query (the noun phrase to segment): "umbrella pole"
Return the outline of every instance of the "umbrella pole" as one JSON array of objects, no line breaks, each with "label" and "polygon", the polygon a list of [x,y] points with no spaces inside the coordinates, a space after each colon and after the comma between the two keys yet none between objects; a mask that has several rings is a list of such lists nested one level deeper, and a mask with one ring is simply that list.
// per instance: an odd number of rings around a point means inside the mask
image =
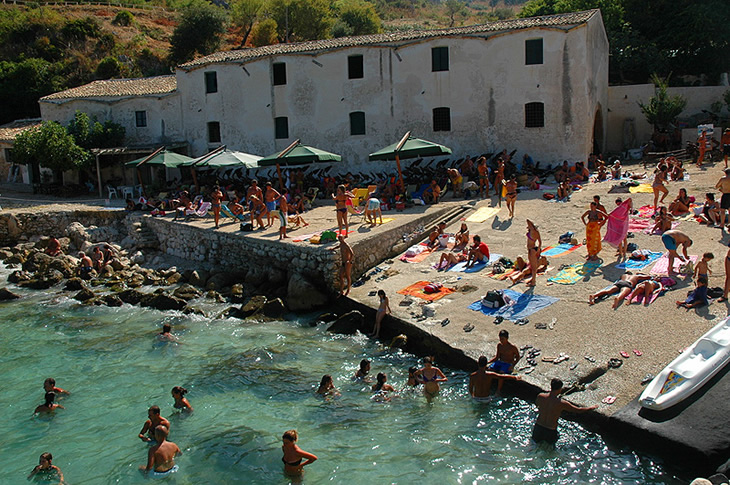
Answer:
[{"label": "umbrella pole", "polygon": [[196,192],[200,192],[200,188],[198,182],[196,173],[192,165],[191,166],[191,172],[195,187],[196,187]]},{"label": "umbrella pole", "polygon": [[141,188],[141,192],[142,196],[145,196],[145,187],[144,185],[142,176],[141,171],[139,167],[137,167],[137,172],[138,178]]},{"label": "umbrella pole", "polygon": [[103,199],[103,191],[102,184],[100,167],[99,158],[99,153],[96,153],[95,157],[97,173],[97,180],[99,193],[99,197]]},{"label": "umbrella pole", "polygon": [[279,162],[276,165],[279,182],[279,191],[282,191],[284,187],[281,171]]},{"label": "umbrella pole", "polygon": [[396,153],[396,159],[399,177],[400,189],[401,191],[404,187],[403,178],[401,168],[399,156]]}]

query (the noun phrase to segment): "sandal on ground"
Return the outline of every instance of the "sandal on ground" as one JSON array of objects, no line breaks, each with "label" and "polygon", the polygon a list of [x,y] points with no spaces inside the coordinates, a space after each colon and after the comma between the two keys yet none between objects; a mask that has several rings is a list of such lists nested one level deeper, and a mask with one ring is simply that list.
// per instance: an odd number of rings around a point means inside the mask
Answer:
[{"label": "sandal on ground", "polygon": [[495,317],[493,324],[500,324],[504,321],[504,317],[500,316]]},{"label": "sandal on ground", "polygon": [[470,324],[468,324],[463,327],[464,332],[470,332],[475,328],[474,325]]},{"label": "sandal on ground", "polygon": [[608,362],[608,367],[611,368],[620,368],[623,363],[624,362],[620,359],[616,358],[610,358]]},{"label": "sandal on ground", "polygon": [[643,352],[637,349],[633,349],[633,353],[637,356],[642,356],[643,354]]},{"label": "sandal on ground", "polygon": [[609,405],[613,404],[616,400],[616,397],[614,396],[606,396],[602,401],[602,403]]},{"label": "sandal on ground", "polygon": [[624,351],[622,351],[618,353],[622,356],[622,357],[626,359],[630,357],[629,356],[628,352]]}]

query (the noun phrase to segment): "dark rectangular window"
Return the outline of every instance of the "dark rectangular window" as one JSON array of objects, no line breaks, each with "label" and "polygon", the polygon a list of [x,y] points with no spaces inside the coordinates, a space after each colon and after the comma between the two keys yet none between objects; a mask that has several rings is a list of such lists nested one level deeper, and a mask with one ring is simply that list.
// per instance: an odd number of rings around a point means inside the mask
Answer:
[{"label": "dark rectangular window", "polygon": [[363,55],[354,55],[348,57],[348,79],[360,79],[364,77],[363,62]]},{"label": "dark rectangular window", "polygon": [[208,143],[220,143],[221,141],[220,122],[209,122],[207,126],[208,126]]},{"label": "dark rectangular window", "polygon": [[525,127],[530,128],[540,127],[544,127],[544,104],[539,102],[533,102],[525,104]]},{"label": "dark rectangular window", "polygon": [[211,93],[215,93],[218,91],[217,82],[217,72],[205,72],[205,80],[206,94]]},{"label": "dark rectangular window", "polygon": [[273,85],[283,85],[287,84],[286,71],[286,63],[273,63]]},{"label": "dark rectangular window", "polygon": [[365,122],[365,112],[353,112],[349,114],[350,118],[350,129],[351,135],[366,135]]},{"label": "dark rectangular window", "polygon": [[135,123],[136,127],[145,127],[147,126],[147,122],[146,111],[135,111]]},{"label": "dark rectangular window", "polygon": [[449,64],[448,47],[433,47],[432,50],[432,72],[443,71],[449,71]]},{"label": "dark rectangular window", "polygon": [[450,112],[450,108],[446,107],[433,108],[433,131],[451,131]]},{"label": "dark rectangular window", "polygon": [[531,39],[525,41],[525,65],[532,65],[543,64],[543,39],[542,38],[538,39]]},{"label": "dark rectangular window", "polygon": [[288,117],[276,117],[274,121],[275,121],[275,139],[284,139],[289,138]]}]

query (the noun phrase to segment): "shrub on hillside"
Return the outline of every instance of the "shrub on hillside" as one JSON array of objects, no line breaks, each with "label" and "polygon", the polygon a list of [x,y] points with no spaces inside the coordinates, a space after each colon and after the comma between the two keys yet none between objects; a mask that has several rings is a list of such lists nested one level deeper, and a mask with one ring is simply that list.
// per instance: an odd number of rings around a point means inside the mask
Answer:
[{"label": "shrub on hillside", "polygon": [[118,12],[112,22],[113,25],[124,26],[129,26],[133,24],[135,19],[132,13],[126,10],[121,10],[123,11]]}]

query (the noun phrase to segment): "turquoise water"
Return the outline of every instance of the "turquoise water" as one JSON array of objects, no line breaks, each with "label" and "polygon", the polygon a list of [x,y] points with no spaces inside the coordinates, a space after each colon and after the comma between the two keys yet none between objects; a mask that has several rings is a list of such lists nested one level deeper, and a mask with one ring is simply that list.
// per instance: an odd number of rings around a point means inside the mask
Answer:
[{"label": "turquoise water", "polygon": [[[257,324],[231,320],[217,321],[132,307],[84,307],[69,299],[36,292],[23,292],[23,300],[0,305],[2,340],[0,347],[0,390],[2,443],[0,447],[0,483],[23,483],[42,452],[50,451],[69,484],[146,483],[137,468],[145,463],[148,446],[137,439],[149,406],[157,403],[171,422],[170,437],[185,453],[177,459],[181,471],[163,481],[176,484],[289,484],[282,471],[281,434],[290,427],[298,429],[300,447],[319,456],[319,460],[305,469],[303,483],[379,484],[384,483],[522,483],[537,484],[576,483],[681,483],[658,461],[627,449],[608,447],[600,437],[564,420],[557,450],[536,449],[529,439],[536,408],[513,397],[476,405],[466,396],[467,373],[444,370],[449,379],[440,396],[429,404],[420,393],[406,392],[389,403],[372,402],[369,385],[350,380],[361,358],[371,358],[373,374],[384,370],[395,388],[403,387],[408,368],[418,360],[412,355],[386,350],[361,337],[338,336],[292,322]],[[59,386],[73,393],[60,401],[65,407],[50,418],[30,416],[43,397],[42,380],[53,375]],[[190,416],[174,412],[170,390],[177,384],[186,387],[195,410]],[[331,373],[343,397],[325,401],[313,393],[324,373]],[[171,322],[184,345],[156,345],[154,336],[163,322]]]}]

